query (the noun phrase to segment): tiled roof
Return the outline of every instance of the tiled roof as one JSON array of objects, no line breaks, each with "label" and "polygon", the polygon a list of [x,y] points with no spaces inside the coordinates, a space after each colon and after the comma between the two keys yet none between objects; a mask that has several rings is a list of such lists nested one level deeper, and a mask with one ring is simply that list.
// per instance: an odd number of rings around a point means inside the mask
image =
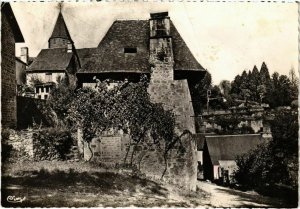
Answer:
[{"label": "tiled roof", "polygon": [[197,147],[198,152],[199,150],[203,150],[205,140],[205,136],[202,134],[194,134],[194,137],[196,141]]},{"label": "tiled roof", "polygon": [[246,153],[252,149],[255,149],[259,144],[267,142],[266,141],[266,139],[262,138],[260,134],[247,134],[243,135],[221,135],[209,136],[205,136],[209,154],[214,165],[217,165],[219,160],[235,160],[237,155],[245,154]]},{"label": "tiled roof", "polygon": [[68,66],[70,62],[73,55],[73,53],[68,53],[66,48],[54,48],[52,49],[42,49],[41,51],[29,67],[27,71],[27,72],[36,71],[65,71]]},{"label": "tiled roof", "polygon": [[[87,49],[81,49],[77,50],[79,55],[82,67],[79,73],[92,73],[115,72],[127,72],[146,73],[150,73],[149,56],[149,46],[150,28],[148,20],[119,20],[114,22],[100,43],[97,48]],[[174,67],[175,71],[185,70],[194,71],[205,71],[203,67],[197,62],[172,22],[171,23],[171,35],[173,39],[173,50],[175,65]],[[137,53],[133,54],[125,54],[123,50],[127,47],[137,47]]]},{"label": "tiled roof", "polygon": [[62,38],[69,39],[71,42],[72,40],[68,30],[63,17],[61,11],[59,14],[56,22],[51,36],[50,39],[53,38],[59,38],[57,37]]},{"label": "tiled roof", "polygon": [[[148,39],[144,37],[149,37],[148,22],[144,21],[131,20],[129,21],[115,21],[105,36],[99,44],[98,48],[88,49],[81,49],[77,50],[82,65],[82,69],[78,72],[91,73],[114,72],[129,72],[150,73],[149,56]],[[137,47],[137,53],[125,55],[124,52],[124,47]]]},{"label": "tiled roof", "polygon": [[204,146],[205,138],[207,136],[214,135],[216,134],[210,133],[197,133],[193,135],[193,136],[196,141],[197,147],[198,152],[200,150],[203,150]]}]

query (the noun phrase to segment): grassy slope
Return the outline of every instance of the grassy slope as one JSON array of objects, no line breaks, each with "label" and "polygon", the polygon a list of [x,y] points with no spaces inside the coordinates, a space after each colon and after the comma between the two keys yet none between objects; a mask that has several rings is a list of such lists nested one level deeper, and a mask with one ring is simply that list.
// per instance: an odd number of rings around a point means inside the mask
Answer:
[{"label": "grassy slope", "polygon": [[[16,163],[9,166],[3,167],[2,182],[2,206],[21,207],[127,207],[131,206],[144,207],[186,207],[205,206],[206,193],[199,191],[193,193],[185,192],[176,187],[147,179],[138,177],[124,171],[113,169],[99,169],[98,166],[87,163],[79,162],[75,163],[59,162],[48,162],[36,162]],[[17,197],[26,197],[25,201],[21,203],[8,203],[6,199],[8,195],[14,195]]]}]

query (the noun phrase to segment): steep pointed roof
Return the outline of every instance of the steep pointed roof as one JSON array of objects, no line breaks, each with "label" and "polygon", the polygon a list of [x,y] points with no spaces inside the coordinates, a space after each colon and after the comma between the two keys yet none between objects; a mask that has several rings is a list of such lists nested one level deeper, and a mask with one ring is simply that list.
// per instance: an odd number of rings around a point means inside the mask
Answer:
[{"label": "steep pointed roof", "polygon": [[59,12],[59,14],[51,36],[50,39],[53,38],[61,38],[68,39],[72,42],[73,42],[70,35],[67,27],[64,20],[63,16],[61,12]]},{"label": "steep pointed roof", "polygon": [[[146,73],[150,73],[149,56],[149,43],[150,31],[149,20],[116,20],[112,25],[104,37],[99,44],[97,48],[95,48],[91,51],[83,49],[81,53],[81,49],[77,50],[82,64],[82,67],[79,73],[93,73],[116,72],[127,72]],[[175,64],[174,67],[175,72],[182,71],[192,71],[197,72],[205,70],[198,62],[193,55],[177,30],[171,20],[171,34],[173,42],[173,51]],[[137,47],[137,52],[135,56],[126,56],[123,51],[125,47]]]}]

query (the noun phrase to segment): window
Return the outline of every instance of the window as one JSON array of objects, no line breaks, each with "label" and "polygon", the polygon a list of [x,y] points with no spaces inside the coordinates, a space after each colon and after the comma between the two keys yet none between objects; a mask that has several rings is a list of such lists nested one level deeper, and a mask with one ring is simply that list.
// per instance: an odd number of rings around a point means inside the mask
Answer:
[{"label": "window", "polygon": [[137,53],[137,48],[135,47],[128,47],[124,48],[124,53]]},{"label": "window", "polygon": [[44,95],[44,99],[47,99],[48,97],[48,95]]},{"label": "window", "polygon": [[49,93],[49,87],[47,87],[49,86],[45,87],[46,93]]},{"label": "window", "polygon": [[38,98],[41,99],[41,95],[38,95]]},{"label": "window", "polygon": [[44,90],[44,87],[41,87],[41,91],[43,94]]},{"label": "window", "polygon": [[39,87],[36,87],[36,93],[39,93]]},{"label": "window", "polygon": [[47,82],[51,82],[52,80],[52,73],[45,73],[45,81]]}]

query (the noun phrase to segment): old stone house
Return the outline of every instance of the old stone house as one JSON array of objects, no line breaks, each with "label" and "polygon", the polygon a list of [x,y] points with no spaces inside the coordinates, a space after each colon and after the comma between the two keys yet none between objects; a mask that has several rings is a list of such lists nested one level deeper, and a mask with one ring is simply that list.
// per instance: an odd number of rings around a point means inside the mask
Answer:
[{"label": "old stone house", "polygon": [[115,81],[127,79],[133,82],[138,81],[141,75],[146,75],[150,77],[150,85],[148,90],[153,101],[163,103],[166,109],[173,109],[177,118],[177,126],[180,131],[188,130],[195,134],[194,111],[190,92],[190,88],[202,79],[206,71],[197,61],[187,46],[168,15],[168,12],[161,13],[152,13],[149,20],[116,20],[109,29],[104,37],[96,48],[77,49],[82,68],[76,73],[79,87],[95,85],[94,76],[101,80],[110,79]]},{"label": "old stone house", "polygon": [[26,71],[27,78],[27,84],[34,86],[35,90],[35,98],[47,99],[52,88],[62,79],[67,79],[70,84],[75,85],[76,83],[75,74],[80,67],[80,62],[75,48],[74,43],[70,35],[62,14],[60,11],[52,33],[48,41],[49,45],[47,49],[42,49]]},{"label": "old stone house", "polygon": [[[150,14],[150,20],[116,20],[112,25],[97,47],[93,48],[76,49],[80,59],[81,67],[76,74],[78,87],[95,87],[95,77],[102,81],[108,79],[113,82],[122,81],[126,79],[130,82],[138,82],[142,74],[148,76],[150,80],[148,91],[153,102],[158,102],[163,104],[165,109],[174,111],[176,119],[176,130],[179,135],[186,130],[193,134],[196,132],[195,127],[193,104],[190,89],[205,76],[206,71],[197,61],[187,46],[168,15],[168,12]],[[86,159],[92,158],[92,160],[103,163],[122,163],[130,140],[127,135],[120,133],[112,133],[95,137],[92,141],[89,147],[86,143],[82,143],[82,133],[79,132],[79,149],[83,152]],[[166,176],[169,180],[177,182],[185,187],[195,189],[197,176],[196,145],[195,141],[193,137],[189,137],[184,143],[188,151],[184,156],[177,156],[175,150],[171,164],[168,169]],[[164,169],[164,162],[161,151],[158,151],[153,144],[153,147],[147,147],[146,151],[137,151],[135,158],[139,163],[140,170],[148,175],[155,177],[160,177]],[[145,150],[145,148],[140,148],[140,150]]]},{"label": "old stone house", "polygon": [[[112,25],[97,47],[91,48],[75,49],[74,45],[63,17],[60,12],[54,27],[53,33],[49,39],[49,48],[41,51],[26,71],[28,83],[34,84],[37,98],[46,99],[51,89],[57,82],[57,77],[68,76],[74,83],[75,79],[79,88],[86,86],[95,87],[95,78],[102,80],[109,79],[114,82],[126,79],[130,82],[138,82],[142,74],[150,77],[149,92],[153,101],[162,103],[166,109],[172,109],[176,116],[176,124],[178,135],[188,129],[191,133],[195,133],[194,113],[190,89],[205,76],[206,71],[197,61],[187,46],[171,20],[167,12],[150,14],[150,20],[116,20]],[[119,163],[128,145],[128,136],[121,133],[104,134],[92,140],[91,145],[93,160],[108,163]],[[143,158],[149,162],[144,165],[154,165],[152,175],[160,176],[164,168],[162,156],[150,150],[150,156]],[[196,160],[182,158],[180,163],[174,161],[174,165],[192,170],[176,177],[186,180],[185,176],[196,175]],[[85,153],[85,158],[89,159],[89,148],[83,143],[80,131],[78,135],[79,143],[79,150]],[[192,151],[186,154],[192,158],[196,153],[196,147],[191,144],[194,140],[189,140],[186,144]],[[147,166],[141,169],[148,169]]]},{"label": "old stone house", "polygon": [[1,3],[1,61],[2,59],[1,68],[1,116],[2,114],[1,121],[2,127],[10,127],[15,128],[17,123],[17,107],[16,88],[17,90],[16,67],[15,43],[20,43],[24,42],[24,39],[18,24],[11,7],[9,3]]}]

